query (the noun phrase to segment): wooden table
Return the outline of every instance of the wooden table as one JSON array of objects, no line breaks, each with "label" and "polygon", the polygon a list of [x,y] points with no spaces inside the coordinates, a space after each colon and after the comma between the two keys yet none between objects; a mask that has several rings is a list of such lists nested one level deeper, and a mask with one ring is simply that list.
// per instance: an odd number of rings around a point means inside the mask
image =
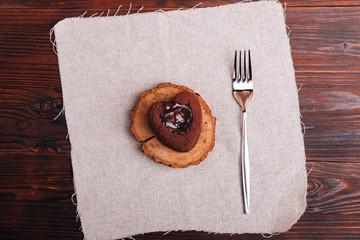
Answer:
[{"label": "wooden table", "polygon": [[[61,87],[56,56],[49,41],[49,31],[56,22],[66,17],[79,16],[87,9],[86,16],[107,11],[115,12],[119,4],[124,4],[118,14],[127,14],[130,0],[117,1],[75,0],[66,1],[2,0],[0,4],[0,202],[0,239],[83,239],[80,223],[75,220],[76,208],[71,200],[73,188],[69,141],[65,138],[67,133],[66,122],[64,116],[54,119],[62,108]],[[305,213],[290,231],[273,237],[273,239],[360,239],[360,0],[287,0],[286,5],[286,22],[291,30],[290,36],[297,83],[300,88],[299,92],[302,121],[305,125],[305,144],[309,174],[307,202],[308,207]],[[262,235],[246,235],[210,234],[199,232],[172,232],[165,235],[161,232],[135,236],[137,240],[148,239],[262,239]],[[145,6],[143,12],[159,9],[167,10],[193,7],[198,1],[183,0],[179,1],[147,1],[133,0],[131,13],[136,12],[141,6]],[[198,7],[206,7],[238,2],[234,0],[213,0],[204,2]]]}]

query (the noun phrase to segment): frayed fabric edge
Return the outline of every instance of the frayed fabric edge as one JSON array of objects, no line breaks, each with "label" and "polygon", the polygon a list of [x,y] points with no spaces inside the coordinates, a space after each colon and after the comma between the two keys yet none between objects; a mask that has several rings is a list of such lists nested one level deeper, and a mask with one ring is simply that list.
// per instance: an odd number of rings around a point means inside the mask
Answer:
[{"label": "frayed fabric edge", "polygon": [[[230,236],[246,234],[248,233],[241,233],[233,232],[235,233],[223,232],[219,232],[200,230],[188,229],[186,230],[173,230],[163,231],[163,236],[167,235],[170,233],[194,231],[201,232],[205,233],[209,235],[226,234]],[[283,232],[265,233],[252,233],[248,232],[251,234],[258,234],[262,236],[263,238],[267,238],[268,239],[281,234],[282,233],[287,232],[285,231]],[[136,240],[136,236],[139,235],[144,235],[145,233],[138,233],[134,235],[126,237],[120,238],[120,240],[128,240],[126,239]],[[146,233],[151,233],[152,232],[148,232]],[[289,228],[287,231],[290,230]]]},{"label": "frayed fabric edge", "polygon": [[[98,16],[98,13],[95,13],[86,18],[100,17],[125,16],[129,15],[132,7],[132,3],[130,3],[127,13],[124,15],[118,15],[122,5],[118,6],[114,15],[110,15],[111,10],[107,8],[107,15],[103,16],[104,12],[101,12]],[[306,205],[304,211],[295,222],[291,224],[290,228],[286,230],[281,232],[267,233],[256,233],[261,235],[265,238],[270,238],[285,232],[289,231],[294,224],[298,221],[305,212],[308,206],[305,200]],[[58,56],[57,50],[56,39],[52,40],[52,37],[54,33],[54,27],[50,29],[49,36],[50,42],[53,48],[53,52]],[[290,43],[290,36],[291,30],[286,23],[286,1],[283,8],[284,22],[287,31],[287,35]],[[220,232],[200,231],[209,234],[229,234],[230,237],[236,234],[240,235],[245,233],[234,233]],[[194,9],[198,7],[204,3],[200,2],[199,3],[190,8],[184,9],[186,8],[181,7],[175,10],[168,10],[171,11],[189,10]],[[198,231],[196,230],[168,230],[162,235],[166,235],[170,233],[179,231],[183,232],[188,231]],[[75,183],[74,184],[74,192],[71,197],[71,200],[74,205],[77,206],[77,203],[75,203],[74,198],[76,196]],[[76,212],[76,221],[79,221],[81,217],[77,207]],[[84,11],[84,13],[78,16],[74,18],[85,18],[85,16],[88,11]],[[59,114],[53,119],[55,120],[62,114],[64,114],[64,106]],[[237,3],[248,3],[253,2],[253,0],[243,0]],[[133,240],[137,240],[133,237],[129,236],[124,238],[119,238],[122,240],[130,239]],[[141,10],[143,10],[145,6],[141,6],[134,14],[139,14]],[[305,135],[306,125],[300,120],[304,130],[303,131],[303,135]],[[276,0],[268,0],[268,1],[277,3],[282,5],[280,1]],[[158,12],[164,13],[168,12],[161,9],[153,11]],[[307,172],[307,177],[311,173],[312,169]],[[297,91],[300,91],[302,85],[301,83]],[[78,229],[83,232],[81,225]],[[66,140],[69,136],[69,133],[66,134]],[[145,233],[139,233],[135,235],[141,235]],[[300,113],[300,119],[303,118]],[[291,52],[291,45],[290,50]]]}]

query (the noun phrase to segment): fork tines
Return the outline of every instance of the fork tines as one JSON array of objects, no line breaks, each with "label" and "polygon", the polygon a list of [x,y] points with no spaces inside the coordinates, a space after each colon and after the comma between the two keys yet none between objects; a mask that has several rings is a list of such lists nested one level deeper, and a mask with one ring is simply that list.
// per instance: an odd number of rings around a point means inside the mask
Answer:
[{"label": "fork tines", "polygon": [[243,52],[239,50],[239,59],[237,56],[238,51],[235,51],[234,68],[233,77],[233,81],[240,82],[247,82],[252,80],[252,74],[251,59],[250,50],[244,50]]}]

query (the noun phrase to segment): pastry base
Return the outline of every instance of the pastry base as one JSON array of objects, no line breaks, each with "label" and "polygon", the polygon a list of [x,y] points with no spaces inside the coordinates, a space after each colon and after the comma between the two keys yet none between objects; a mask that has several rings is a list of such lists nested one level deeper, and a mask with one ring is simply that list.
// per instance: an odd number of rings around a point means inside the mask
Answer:
[{"label": "pastry base", "polygon": [[194,91],[184,86],[180,86],[169,83],[161,83],[156,88],[143,92],[140,96],[136,105],[132,111],[131,115],[132,119],[132,123],[130,128],[136,140],[143,143],[141,149],[143,150],[144,154],[154,158],[155,162],[159,162],[175,168],[184,168],[190,165],[196,165],[198,164],[207,157],[209,151],[212,151],[215,143],[215,130],[216,118],[211,115],[211,110],[202,98],[197,94],[201,105],[202,115],[202,130],[198,141],[194,148],[188,152],[177,152],[160,142],[155,136],[148,124],[147,116],[148,110],[152,104],[159,101],[170,100],[177,94],[183,91],[189,91],[194,93]]}]

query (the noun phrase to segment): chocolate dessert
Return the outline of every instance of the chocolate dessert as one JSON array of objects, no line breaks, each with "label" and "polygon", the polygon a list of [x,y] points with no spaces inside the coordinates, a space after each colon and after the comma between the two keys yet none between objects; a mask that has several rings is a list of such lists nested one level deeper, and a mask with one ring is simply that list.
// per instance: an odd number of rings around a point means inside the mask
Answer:
[{"label": "chocolate dessert", "polygon": [[148,123],[157,138],[166,145],[176,151],[183,152],[188,152],[195,146],[199,138],[201,131],[202,113],[200,104],[197,96],[193,93],[186,91],[176,94],[175,98],[169,101],[163,101],[154,103],[149,109],[148,114]]},{"label": "chocolate dessert", "polygon": [[161,83],[156,88],[143,92],[140,96],[136,105],[131,113],[132,123],[130,128],[136,140],[142,143],[141,148],[144,154],[154,158],[155,162],[159,162],[177,168],[184,168],[190,165],[197,165],[207,157],[209,151],[212,151],[215,141],[215,126],[216,118],[211,115],[211,110],[202,98],[192,90],[184,86],[180,86],[168,83]]}]

